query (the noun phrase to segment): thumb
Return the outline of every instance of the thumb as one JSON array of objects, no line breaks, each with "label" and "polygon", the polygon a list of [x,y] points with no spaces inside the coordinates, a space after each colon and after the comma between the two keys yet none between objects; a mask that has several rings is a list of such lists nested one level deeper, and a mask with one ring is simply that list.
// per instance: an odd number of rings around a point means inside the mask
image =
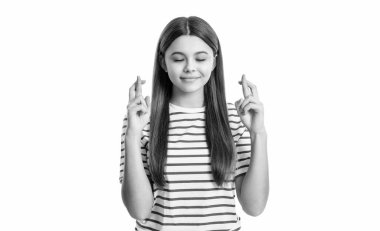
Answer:
[{"label": "thumb", "polygon": [[239,108],[241,103],[243,99],[240,99],[236,101],[235,104],[235,105],[238,115],[240,115],[240,109]]},{"label": "thumb", "polygon": [[240,100],[235,101],[235,108],[236,106],[237,110],[240,105],[242,101],[242,99],[238,99]]},{"label": "thumb", "polygon": [[240,99],[236,101],[235,102],[235,107],[237,111],[238,115],[240,115],[239,105],[240,101]]},{"label": "thumb", "polygon": [[147,96],[145,97],[145,101],[147,105],[147,106],[149,110],[151,105],[150,101],[150,97],[148,96]]}]

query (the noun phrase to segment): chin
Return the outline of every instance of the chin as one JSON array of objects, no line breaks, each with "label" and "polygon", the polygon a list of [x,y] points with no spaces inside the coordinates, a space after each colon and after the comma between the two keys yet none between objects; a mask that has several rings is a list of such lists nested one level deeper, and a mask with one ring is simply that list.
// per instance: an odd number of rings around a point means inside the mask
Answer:
[{"label": "chin", "polygon": [[203,89],[203,86],[199,86],[195,87],[183,87],[179,89],[183,92],[190,93],[197,92]]}]

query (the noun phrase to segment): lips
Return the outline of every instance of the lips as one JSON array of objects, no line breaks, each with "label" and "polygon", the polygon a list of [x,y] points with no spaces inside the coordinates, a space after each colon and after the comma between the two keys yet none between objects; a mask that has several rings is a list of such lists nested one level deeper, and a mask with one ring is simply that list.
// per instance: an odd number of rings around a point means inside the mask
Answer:
[{"label": "lips", "polygon": [[182,79],[196,79],[201,77],[179,77]]},{"label": "lips", "polygon": [[181,81],[184,83],[192,83],[198,81],[196,80],[201,78],[199,77],[180,77]]}]

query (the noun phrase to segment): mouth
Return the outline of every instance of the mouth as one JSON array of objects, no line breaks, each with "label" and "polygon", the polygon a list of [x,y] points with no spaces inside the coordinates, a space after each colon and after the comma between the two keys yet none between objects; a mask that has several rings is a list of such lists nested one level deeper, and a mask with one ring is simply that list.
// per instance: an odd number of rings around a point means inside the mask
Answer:
[{"label": "mouth", "polygon": [[193,82],[200,78],[201,77],[180,77],[181,80],[187,82]]},{"label": "mouth", "polygon": [[196,79],[201,77],[179,77],[182,79]]}]

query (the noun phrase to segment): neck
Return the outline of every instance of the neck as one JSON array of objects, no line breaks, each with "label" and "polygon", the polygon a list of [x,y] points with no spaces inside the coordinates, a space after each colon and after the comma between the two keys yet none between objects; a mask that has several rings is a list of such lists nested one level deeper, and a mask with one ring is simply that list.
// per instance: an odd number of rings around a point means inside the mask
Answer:
[{"label": "neck", "polygon": [[204,103],[204,96],[203,91],[200,91],[196,93],[189,93],[181,92],[181,93],[173,91],[173,94],[171,99],[170,100],[171,103],[178,106],[182,107],[193,108],[199,108],[205,106]]}]

